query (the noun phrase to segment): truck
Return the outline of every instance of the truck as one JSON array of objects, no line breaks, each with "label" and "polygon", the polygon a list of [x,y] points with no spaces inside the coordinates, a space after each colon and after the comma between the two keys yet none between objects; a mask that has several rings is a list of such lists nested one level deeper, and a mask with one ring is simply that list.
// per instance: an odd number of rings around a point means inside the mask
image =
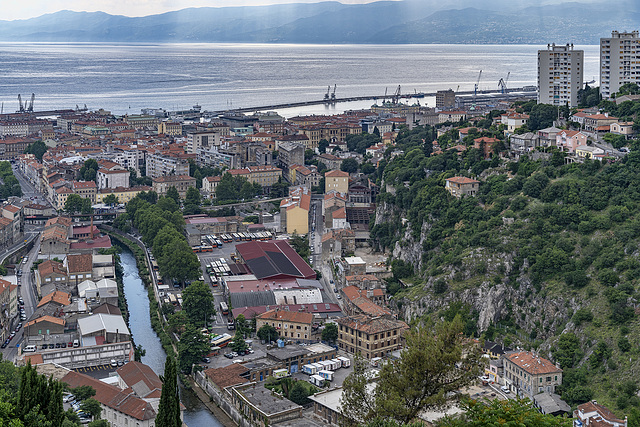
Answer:
[{"label": "truck", "polygon": [[338,358],[342,363],[342,367],[345,368],[349,367],[351,363],[350,364],[350,359],[347,358],[343,356],[339,356]]},{"label": "truck", "polygon": [[308,374],[308,375],[312,375],[316,374],[317,370],[317,367],[312,364],[307,364],[302,367],[302,372]]},{"label": "truck", "polygon": [[314,385],[318,386],[319,387],[323,387],[325,382],[325,379],[322,377],[318,375],[311,375],[309,379],[309,383],[310,382]]},{"label": "truck", "polygon": [[322,370],[320,371],[316,374],[322,377],[322,378],[328,381],[332,381],[333,379],[334,372],[327,370]]},{"label": "truck", "polygon": [[287,369],[286,368],[284,369],[278,369],[273,371],[273,377],[278,378],[283,378],[288,376],[289,374]]},{"label": "truck", "polygon": [[342,366],[342,362],[338,359],[337,358],[335,359],[330,360],[332,364],[332,366],[330,370],[334,371],[341,368]]}]

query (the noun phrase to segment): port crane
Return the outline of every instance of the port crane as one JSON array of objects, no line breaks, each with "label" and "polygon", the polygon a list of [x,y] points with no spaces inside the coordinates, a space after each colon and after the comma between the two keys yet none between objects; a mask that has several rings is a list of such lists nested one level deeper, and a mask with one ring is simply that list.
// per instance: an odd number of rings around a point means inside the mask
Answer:
[{"label": "port crane", "polygon": [[330,95],[330,91],[331,89],[329,84],[328,89],[324,96],[324,100],[327,101],[329,100]]},{"label": "port crane", "polygon": [[392,97],[392,100],[394,104],[398,103],[401,95],[401,87],[399,84],[398,86]]},{"label": "port crane", "polygon": [[334,88],[332,93],[331,96],[331,100],[334,101],[335,101],[336,97],[336,94],[337,84],[334,84]]},{"label": "port crane", "polygon": [[22,101],[21,96],[22,95],[18,94],[19,108],[18,112],[22,113],[23,111],[24,113],[24,107]]},{"label": "port crane", "polygon": [[473,105],[474,110],[475,109],[476,103],[477,92],[478,90],[481,77],[482,73],[482,69],[481,71],[480,69],[476,84],[474,86]]},{"label": "port crane", "polygon": [[35,94],[33,92],[30,99],[30,101],[27,108],[26,107],[26,111],[31,112],[33,112],[33,106],[35,98]]},{"label": "port crane", "polygon": [[499,83],[498,81],[498,86],[501,90],[501,93],[504,94],[507,90],[507,84],[510,76],[510,72],[507,73],[506,79],[500,78]]}]

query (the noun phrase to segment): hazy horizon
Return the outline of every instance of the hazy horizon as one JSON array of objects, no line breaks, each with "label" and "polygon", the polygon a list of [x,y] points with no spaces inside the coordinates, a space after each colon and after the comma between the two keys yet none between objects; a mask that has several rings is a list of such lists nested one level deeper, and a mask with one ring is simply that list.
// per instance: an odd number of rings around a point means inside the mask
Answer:
[{"label": "hazy horizon", "polygon": [[[195,7],[225,7],[264,6],[282,4],[309,3],[319,3],[327,1],[334,1],[344,4],[363,4],[384,1],[407,1],[405,0],[157,0],[105,0],[98,2],[83,0],[26,0],[21,2],[15,1],[3,5],[3,11],[1,21],[12,21],[29,19],[66,10],[77,12],[99,12],[130,17],[140,17],[165,13]],[[514,6],[532,6],[567,2],[563,0],[515,0],[511,2]],[[473,3],[474,7],[493,9],[496,2],[492,0],[477,0]],[[438,3],[441,8],[456,8],[460,2],[455,0],[445,0]],[[581,2],[593,3],[600,0],[581,0]]]}]

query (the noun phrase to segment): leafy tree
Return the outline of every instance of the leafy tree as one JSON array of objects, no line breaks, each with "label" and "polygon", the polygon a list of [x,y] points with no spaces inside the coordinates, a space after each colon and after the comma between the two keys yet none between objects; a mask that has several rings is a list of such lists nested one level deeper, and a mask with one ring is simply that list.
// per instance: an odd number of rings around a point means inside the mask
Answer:
[{"label": "leafy tree", "polygon": [[186,288],[183,293],[183,309],[191,323],[198,326],[206,326],[206,324],[215,313],[214,302],[213,296],[208,286],[203,282],[199,281],[195,281]]},{"label": "leafy tree", "polygon": [[322,332],[321,337],[323,341],[327,341],[328,342],[333,343],[337,340],[338,336],[338,328],[336,324],[334,323],[329,323],[327,324],[326,324]]},{"label": "leafy tree", "polygon": [[329,144],[329,142],[325,139],[321,139],[318,144],[318,151],[321,153],[326,153],[326,149],[328,148]]},{"label": "leafy tree", "polygon": [[191,374],[192,366],[200,361],[204,355],[208,353],[210,349],[209,339],[203,335],[197,327],[191,324],[187,324],[178,344],[179,364],[180,370],[186,374]]},{"label": "leafy tree", "polygon": [[74,194],[70,194],[67,198],[64,206],[64,210],[69,213],[74,214],[72,213],[77,213],[82,211],[84,203],[83,200],[84,200],[80,195]]},{"label": "leafy tree", "polygon": [[83,385],[70,390],[78,400],[85,400],[90,398],[96,395],[96,390],[92,387],[87,385]]},{"label": "leafy tree", "polygon": [[313,392],[310,392],[308,387],[304,381],[296,381],[289,392],[288,397],[291,401],[299,405],[305,405],[311,402],[307,397]]},{"label": "leafy tree", "polygon": [[186,194],[185,201],[185,205],[188,204],[192,204],[198,206],[200,205],[201,201],[201,197],[200,193],[197,189],[193,187],[189,187]]},{"label": "leafy tree", "polygon": [[347,158],[342,161],[340,169],[345,172],[352,174],[357,172],[359,166],[356,160],[352,158]]},{"label": "leafy tree", "polygon": [[235,325],[236,331],[240,331],[241,334],[244,335],[250,332],[251,329],[244,315],[240,314],[235,320]]},{"label": "leafy tree", "polygon": [[166,197],[173,199],[179,206],[180,201],[180,197],[178,192],[175,186],[171,186],[171,187],[167,190]]},{"label": "leafy tree", "polygon": [[440,322],[432,328],[423,327],[410,330],[406,335],[406,347],[401,354],[401,359],[393,363],[385,364],[380,372],[377,387],[372,392],[367,386],[364,367],[354,367],[354,371],[344,381],[341,402],[344,416],[348,419],[362,422],[379,417],[405,423],[410,422],[422,411],[435,407],[439,407],[456,398],[455,391],[473,382],[483,369],[479,350],[474,344],[466,340],[462,334],[463,326],[460,316],[456,316],[453,322]]},{"label": "leafy tree", "polygon": [[174,240],[165,247],[163,258],[157,258],[159,263],[160,271],[163,277],[173,278],[183,283],[187,280],[196,280],[200,275],[200,263],[197,257],[193,252],[191,248],[183,238],[179,240]]},{"label": "leafy tree", "polygon": [[501,425],[507,426],[538,427],[569,427],[573,424],[571,419],[542,414],[533,406],[531,401],[519,399],[495,400],[479,400],[467,399],[463,401],[462,408],[464,412],[461,416],[455,417],[448,416],[436,423],[436,427],[473,427]]},{"label": "leafy tree", "polygon": [[119,201],[117,196],[113,194],[109,194],[103,199],[103,203],[109,205],[115,205],[119,204]]},{"label": "leafy tree", "polygon": [[306,235],[302,235],[294,234],[289,242],[294,249],[303,259],[308,260],[311,254],[311,252],[308,239],[307,239]]},{"label": "leafy tree", "polygon": [[48,148],[44,142],[40,140],[37,141],[31,144],[29,144],[25,151],[25,153],[32,154],[40,161],[42,161],[43,155],[47,152]]},{"label": "leafy tree", "polygon": [[181,310],[172,314],[168,315],[168,321],[169,329],[173,332],[181,333],[184,329],[185,325],[189,323],[189,320],[185,311]]},{"label": "leafy tree", "polygon": [[100,403],[96,399],[90,398],[83,401],[80,406],[82,411],[89,414],[96,419],[99,419],[102,411],[102,407]]},{"label": "leafy tree", "polygon": [[95,159],[87,159],[84,163],[79,172],[80,179],[86,181],[97,181],[97,170],[99,169],[99,165]]},{"label": "leafy tree", "polygon": [[563,333],[560,337],[555,347],[552,352],[553,356],[563,369],[570,368],[576,365],[581,359],[583,354],[580,348],[580,342],[576,335],[572,333]]},{"label": "leafy tree", "polygon": [[248,347],[248,346],[244,338],[243,332],[239,329],[236,329],[236,332],[234,337],[233,342],[231,345],[232,350],[239,353],[244,352]]},{"label": "leafy tree", "polygon": [[[158,208],[159,208],[164,211],[173,212],[177,212],[179,209],[179,202],[176,202],[173,197],[166,196],[164,197],[160,197],[157,203]],[[170,187],[173,188],[175,187]]]},{"label": "leafy tree", "polygon": [[134,360],[138,362],[141,362],[142,356],[143,358],[146,354],[146,350],[140,345],[137,345],[134,350]]},{"label": "leafy tree", "polygon": [[258,338],[264,341],[268,342],[275,341],[279,338],[279,334],[277,330],[271,325],[266,324],[258,329],[257,334]]},{"label": "leafy tree", "polygon": [[109,422],[103,419],[99,419],[93,421],[86,425],[89,427],[108,427],[110,426]]},{"label": "leafy tree", "polygon": [[165,363],[165,367],[164,374],[161,378],[163,385],[157,414],[155,424],[159,427],[181,427],[182,423],[180,416],[180,402],[179,391],[177,381],[177,374],[176,363],[173,357],[167,356]]}]

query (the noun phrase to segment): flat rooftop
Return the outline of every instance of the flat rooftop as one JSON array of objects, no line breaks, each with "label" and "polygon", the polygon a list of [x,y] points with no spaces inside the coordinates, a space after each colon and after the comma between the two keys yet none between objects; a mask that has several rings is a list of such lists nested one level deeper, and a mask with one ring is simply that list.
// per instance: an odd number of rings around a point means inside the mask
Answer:
[{"label": "flat rooftop", "polygon": [[284,360],[299,356],[306,356],[309,352],[307,348],[302,346],[296,345],[289,345],[282,348],[276,348],[265,352],[270,356],[279,360]]},{"label": "flat rooftop", "polygon": [[277,414],[277,413],[302,407],[286,399],[273,395],[271,391],[260,385],[253,384],[240,388],[235,389],[252,404],[267,415]]}]

